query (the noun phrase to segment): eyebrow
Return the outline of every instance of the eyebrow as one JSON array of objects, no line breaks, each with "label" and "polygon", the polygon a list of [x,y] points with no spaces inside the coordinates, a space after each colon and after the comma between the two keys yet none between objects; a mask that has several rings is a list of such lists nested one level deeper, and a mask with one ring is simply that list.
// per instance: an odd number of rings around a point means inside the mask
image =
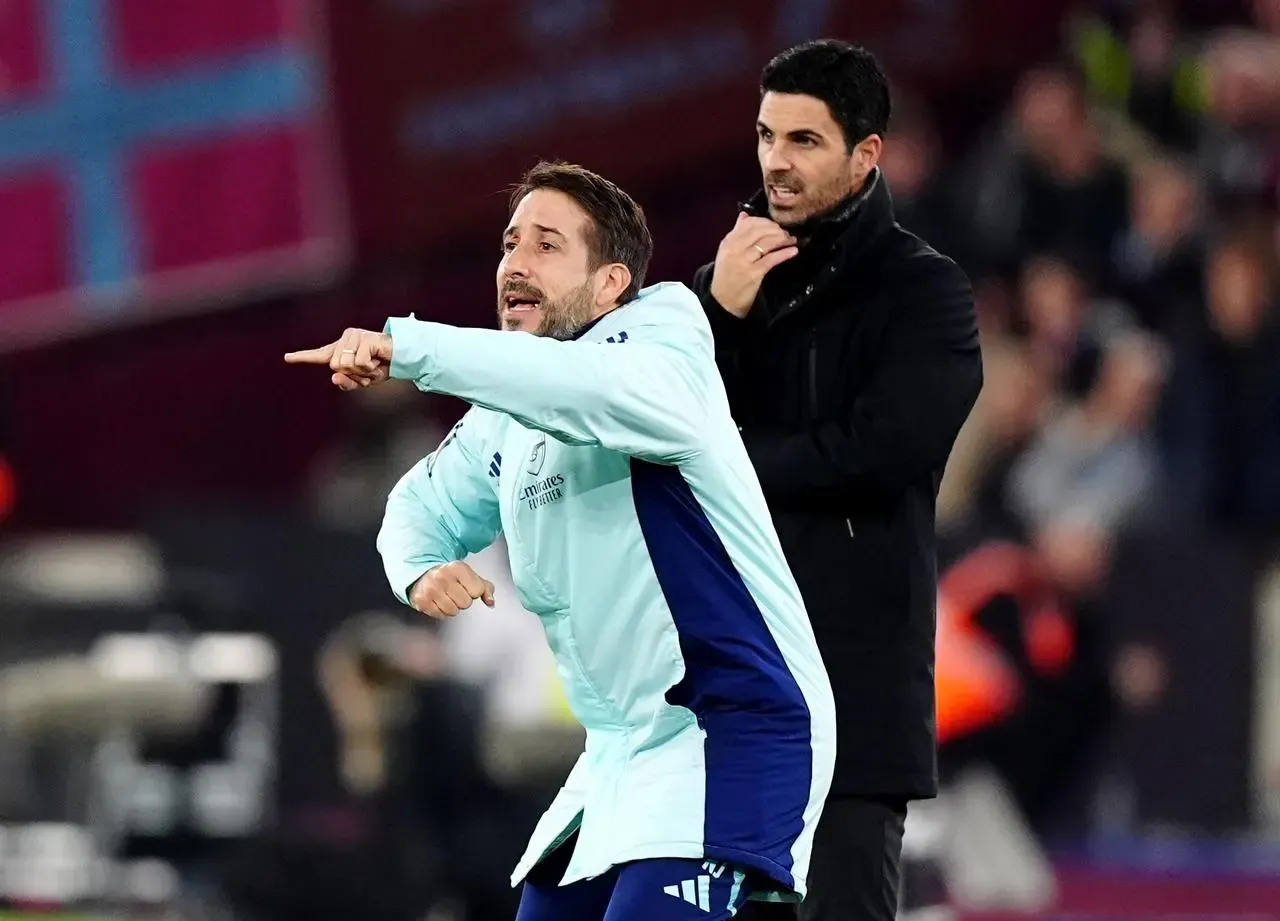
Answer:
[{"label": "eyebrow", "polygon": [[[533,224],[533,229],[547,235],[555,235],[565,240],[565,234],[555,228],[538,224]],[[514,226],[510,226],[504,232],[503,237],[504,241],[514,235],[517,231]]]},{"label": "eyebrow", "polygon": [[[816,129],[803,128],[790,131],[786,133],[787,137],[793,140],[808,138],[820,140],[825,139],[825,135]],[[774,133],[772,128],[762,121],[757,121],[757,130],[768,131],[766,132]]]}]

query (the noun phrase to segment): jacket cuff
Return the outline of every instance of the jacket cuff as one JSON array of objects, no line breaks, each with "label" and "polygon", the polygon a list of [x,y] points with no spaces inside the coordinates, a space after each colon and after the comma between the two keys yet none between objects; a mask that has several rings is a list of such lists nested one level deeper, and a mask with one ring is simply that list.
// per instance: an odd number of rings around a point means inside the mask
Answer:
[{"label": "jacket cuff", "polygon": [[408,317],[393,317],[386,321],[383,332],[391,336],[393,345],[390,375],[391,379],[419,381],[429,376],[432,368],[436,344],[432,331],[433,324],[418,321],[411,313]]},{"label": "jacket cuff", "polygon": [[727,310],[708,290],[702,297],[702,302],[709,321],[714,330],[737,334],[745,325],[745,317],[739,317]]}]

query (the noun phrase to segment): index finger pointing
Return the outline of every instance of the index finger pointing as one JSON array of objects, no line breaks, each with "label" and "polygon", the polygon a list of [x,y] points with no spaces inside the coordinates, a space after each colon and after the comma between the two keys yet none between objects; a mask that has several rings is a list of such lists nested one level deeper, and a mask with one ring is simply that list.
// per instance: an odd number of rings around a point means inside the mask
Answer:
[{"label": "index finger pointing", "polygon": [[326,346],[312,349],[286,353],[284,359],[286,363],[297,364],[329,364],[334,351],[335,345],[331,344]]}]

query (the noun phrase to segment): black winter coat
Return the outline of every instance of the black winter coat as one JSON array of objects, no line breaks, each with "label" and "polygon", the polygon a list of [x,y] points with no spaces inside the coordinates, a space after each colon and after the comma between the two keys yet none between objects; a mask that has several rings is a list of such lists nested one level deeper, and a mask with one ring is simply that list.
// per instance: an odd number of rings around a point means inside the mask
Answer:
[{"label": "black winter coat", "polygon": [[[937,577],[935,499],[948,454],[982,387],[982,366],[971,286],[957,265],[896,224],[888,186],[877,170],[858,194],[835,212],[800,231],[800,254],[770,272],[750,313],[741,321],[725,311],[709,293],[713,265],[698,270],[693,285],[711,320],[719,365],[734,414],[764,489],[784,550],[800,587],[833,685],[840,732],[833,795],[933,796],[937,788],[934,664]],[[763,193],[741,208],[766,215]]]}]

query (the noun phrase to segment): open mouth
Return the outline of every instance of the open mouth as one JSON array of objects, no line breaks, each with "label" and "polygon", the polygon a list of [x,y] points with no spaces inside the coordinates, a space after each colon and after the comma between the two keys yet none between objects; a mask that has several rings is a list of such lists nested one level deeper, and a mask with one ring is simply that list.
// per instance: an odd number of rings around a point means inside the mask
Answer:
[{"label": "open mouth", "polygon": [[770,201],[776,205],[787,205],[795,203],[800,194],[799,190],[784,186],[772,185],[768,188]]},{"label": "open mouth", "polygon": [[540,305],[540,300],[528,294],[511,294],[505,296],[503,300],[505,310],[512,314],[528,313],[536,310]]}]

